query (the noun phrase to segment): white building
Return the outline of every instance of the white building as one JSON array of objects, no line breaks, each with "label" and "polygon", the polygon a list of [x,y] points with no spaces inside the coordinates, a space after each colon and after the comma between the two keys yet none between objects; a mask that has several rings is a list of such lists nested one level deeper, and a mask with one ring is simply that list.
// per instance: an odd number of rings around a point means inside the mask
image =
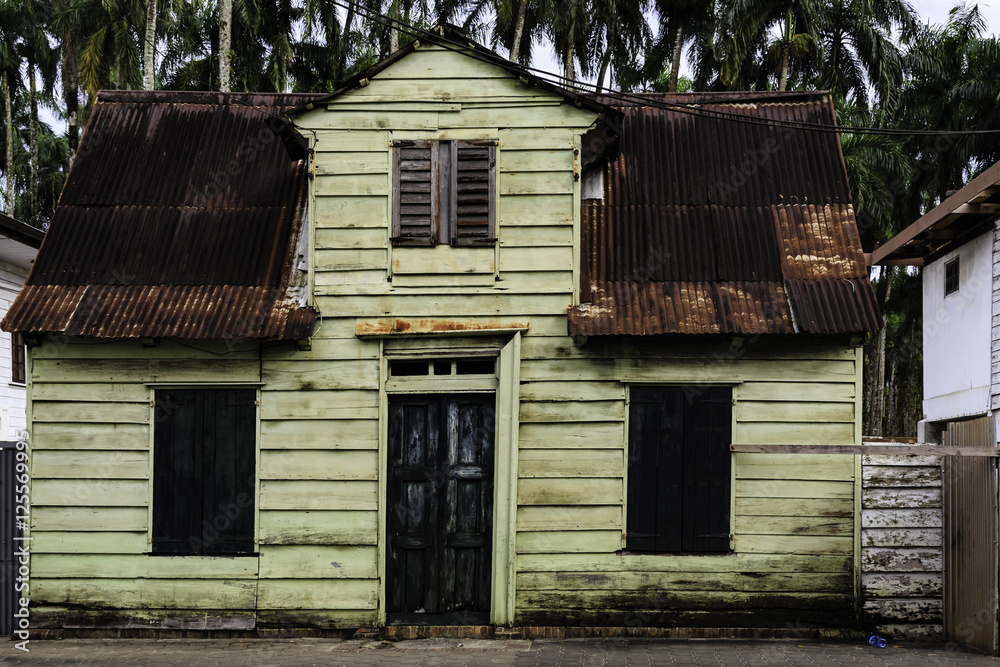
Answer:
[{"label": "white building", "polygon": [[[24,284],[43,237],[42,231],[0,213],[0,316],[6,313],[18,292]],[[0,337],[0,443],[17,441],[17,432],[25,428],[26,369],[23,343],[10,334],[2,333]]]}]

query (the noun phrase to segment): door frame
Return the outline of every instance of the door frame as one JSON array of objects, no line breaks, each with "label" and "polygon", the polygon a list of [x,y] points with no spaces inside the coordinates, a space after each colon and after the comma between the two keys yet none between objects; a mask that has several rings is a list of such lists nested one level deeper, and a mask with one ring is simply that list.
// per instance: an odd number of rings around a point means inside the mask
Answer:
[{"label": "door frame", "polygon": [[[514,617],[517,455],[520,350],[521,335],[519,331],[506,338],[483,337],[470,343],[470,339],[412,338],[397,340],[380,339],[378,490],[378,524],[377,555],[378,563],[377,616],[379,626],[386,626],[386,604],[388,456],[388,400],[390,394],[430,394],[491,393],[495,394],[493,535],[491,560],[492,574],[490,623],[499,626],[509,626]],[[496,358],[496,377],[454,377],[412,376],[390,380],[389,365],[391,360],[416,360],[432,358],[460,358],[473,356]]]}]

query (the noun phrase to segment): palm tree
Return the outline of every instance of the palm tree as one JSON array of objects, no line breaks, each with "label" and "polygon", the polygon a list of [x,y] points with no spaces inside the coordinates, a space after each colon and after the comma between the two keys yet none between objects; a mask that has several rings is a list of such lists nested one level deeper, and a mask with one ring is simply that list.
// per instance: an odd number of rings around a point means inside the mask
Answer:
[{"label": "palm tree", "polygon": [[[818,27],[825,21],[824,4],[821,0],[726,0],[720,3],[722,34],[727,36],[724,41],[721,65],[721,79],[727,86],[747,81],[743,72],[749,61],[754,58],[769,60],[777,65],[777,90],[786,91],[793,60],[802,60],[813,51],[819,40]],[[780,27],[781,37],[775,40],[769,39],[770,31]]]},{"label": "palm tree", "polygon": [[229,92],[231,88],[230,77],[230,60],[232,29],[232,13],[233,5],[232,0],[219,0],[219,66],[219,89],[223,92]]},{"label": "palm tree", "polygon": [[912,35],[917,28],[913,8],[907,0],[834,0],[827,5],[825,21],[818,27],[820,42],[817,87],[833,91],[837,98],[846,99],[863,106],[868,104],[869,85],[875,91],[878,103],[893,109],[898,102],[898,95],[902,82],[902,56],[893,39],[894,31],[905,36]]}]

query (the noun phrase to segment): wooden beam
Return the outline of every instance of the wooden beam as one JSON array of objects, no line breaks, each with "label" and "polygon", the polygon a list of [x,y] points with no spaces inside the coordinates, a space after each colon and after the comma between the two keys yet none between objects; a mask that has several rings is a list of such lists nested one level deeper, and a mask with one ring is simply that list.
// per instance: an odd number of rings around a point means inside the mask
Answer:
[{"label": "wooden beam", "polygon": [[1000,212],[1000,204],[994,203],[967,203],[957,207],[954,211],[955,214],[994,214]]},{"label": "wooden beam", "polygon": [[965,186],[949,197],[887,242],[872,252],[872,264],[884,264],[887,257],[925,232],[946,217],[956,212],[959,207],[968,203],[988,189],[1000,184],[1000,162],[997,162]]},{"label": "wooden beam", "polygon": [[797,454],[829,455],[833,454],[866,455],[945,456],[967,456],[1000,458],[1000,447],[957,447],[918,443],[913,445],[866,444],[861,446],[853,445],[797,445],[731,444],[730,451],[740,453]]}]

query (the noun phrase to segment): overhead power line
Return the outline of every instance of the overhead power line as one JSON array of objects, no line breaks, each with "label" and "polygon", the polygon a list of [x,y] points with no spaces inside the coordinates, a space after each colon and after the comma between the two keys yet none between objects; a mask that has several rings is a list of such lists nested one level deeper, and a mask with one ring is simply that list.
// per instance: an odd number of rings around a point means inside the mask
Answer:
[{"label": "overhead power line", "polygon": [[502,59],[506,65],[516,67],[547,83],[564,88],[571,86],[595,88],[593,94],[624,102],[630,105],[640,105],[672,111],[677,113],[742,123],[841,134],[860,134],[894,136],[953,136],[994,135],[1000,134],[1000,129],[934,130],[879,128],[852,126],[841,126],[821,123],[752,117],[741,114],[705,108],[702,103],[681,103],[651,98],[644,94],[637,94],[608,88],[598,91],[596,84],[571,80],[563,76],[536,68],[519,65],[511,62],[491,52],[485,52],[472,43],[460,43],[439,34],[361,7],[356,4],[350,5],[344,0],[330,0],[333,4],[346,9],[351,5],[356,14],[390,28],[394,27],[401,32],[417,39],[428,39],[450,51],[464,54],[495,65]]}]

